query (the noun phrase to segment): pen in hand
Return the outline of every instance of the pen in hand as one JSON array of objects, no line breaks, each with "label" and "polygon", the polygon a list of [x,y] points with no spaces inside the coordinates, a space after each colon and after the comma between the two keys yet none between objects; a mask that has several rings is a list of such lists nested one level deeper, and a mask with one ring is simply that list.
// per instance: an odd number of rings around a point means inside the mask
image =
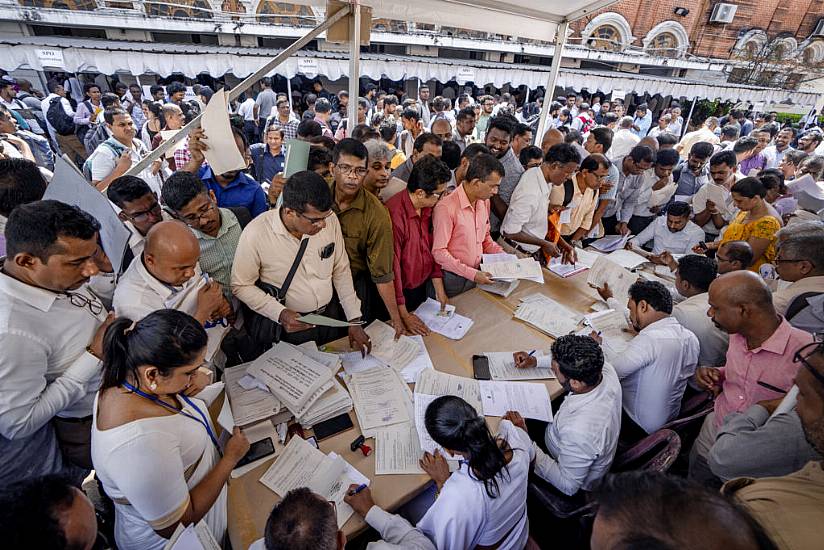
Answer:
[{"label": "pen in hand", "polygon": [[348,492],[348,496],[353,496],[359,493],[368,487],[367,486],[366,484],[362,484],[355,488],[355,489]]}]

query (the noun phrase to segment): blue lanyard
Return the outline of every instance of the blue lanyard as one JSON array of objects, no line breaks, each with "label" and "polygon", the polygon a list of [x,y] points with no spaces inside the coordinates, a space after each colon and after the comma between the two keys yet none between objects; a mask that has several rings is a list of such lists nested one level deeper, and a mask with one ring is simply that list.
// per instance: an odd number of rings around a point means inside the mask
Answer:
[{"label": "blue lanyard", "polygon": [[218,441],[213,432],[205,415],[187,396],[180,394],[177,395],[186,403],[197,411],[201,418],[196,417],[163,401],[156,397],[143,392],[136,387],[127,382],[121,384],[127,389],[140,396],[176,413],[181,414],[195,421],[204,426],[211,440],[216,447],[220,449]]}]

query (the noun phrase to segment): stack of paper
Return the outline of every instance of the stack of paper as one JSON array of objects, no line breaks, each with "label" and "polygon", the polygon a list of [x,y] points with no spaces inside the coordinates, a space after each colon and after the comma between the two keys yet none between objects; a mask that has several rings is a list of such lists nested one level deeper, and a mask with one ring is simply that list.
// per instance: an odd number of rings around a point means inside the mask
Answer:
[{"label": "stack of paper", "polygon": [[[296,419],[305,427],[310,427],[316,424],[348,412],[352,410],[353,403],[349,394],[339,382],[333,379],[332,388],[328,390],[304,413]],[[333,374],[337,372],[341,365],[340,357],[336,354],[319,351],[315,342],[310,341],[298,346],[304,354],[329,368]]]},{"label": "stack of paper", "polygon": [[209,527],[203,519],[198,523],[185,527],[180,522],[171,537],[164,547],[164,550],[220,550],[221,547],[215,539]]},{"label": "stack of paper", "polygon": [[282,498],[290,491],[302,487],[307,487],[322,497],[336,504],[338,527],[342,527],[353,513],[352,508],[343,500],[350,485],[354,483],[369,485],[370,481],[341,457],[333,453],[327,456],[300,437],[294,436],[278,458],[259,480]]},{"label": "stack of paper", "polygon": [[531,280],[539,283],[543,283],[543,275],[540,263],[531,257],[517,259],[513,261],[507,261],[488,263],[482,263],[480,269],[485,272],[490,273],[493,279],[508,281],[519,279]]},{"label": "stack of paper", "polygon": [[380,320],[374,320],[365,330],[371,341],[372,346],[371,354],[398,371],[402,370],[419,355],[419,347],[410,337],[402,335],[395,341],[395,329]]},{"label": "stack of paper", "polygon": [[572,264],[563,264],[560,257],[551,258],[548,268],[553,273],[563,278],[569,277],[592,267],[592,266],[599,256],[601,255],[587,250],[576,248],[576,261]]},{"label": "stack of paper", "polygon": [[473,324],[472,319],[457,314],[455,306],[448,304],[443,312],[441,310],[441,303],[431,298],[429,298],[418,307],[415,313],[427,326],[431,331],[436,332],[448,338],[457,340],[463,338]]},{"label": "stack of paper", "polygon": [[505,298],[509,296],[518,286],[519,282],[518,280],[512,281],[497,281],[490,284],[477,285],[481,290],[502,296]]},{"label": "stack of paper", "polygon": [[[555,378],[555,376],[550,368],[541,368],[537,367],[529,368],[519,368],[515,366],[514,357],[514,352],[486,352],[481,355],[488,357],[490,374],[493,380],[526,380]],[[550,353],[537,350],[533,357],[541,357]]]},{"label": "stack of paper", "polygon": [[[406,383],[414,383],[418,375],[422,370],[435,368],[429,355],[422,336],[416,335],[408,337],[416,343],[418,350],[418,355],[399,372]],[[371,354],[363,357],[359,351],[343,353],[340,356],[345,373],[349,375],[359,372],[362,372],[377,367],[390,368],[388,364]]]},{"label": "stack of paper", "polygon": [[491,381],[480,381],[479,384],[484,414],[488,416],[502,416],[509,411],[516,411],[526,418],[530,418],[550,422],[552,418],[552,411],[550,398],[546,387],[543,383]]},{"label": "stack of paper", "polygon": [[614,297],[621,303],[626,303],[627,300],[629,287],[639,278],[626,269],[608,259],[607,257],[602,257],[598,259],[590,270],[587,281],[590,286],[602,288],[606,282]]},{"label": "stack of paper", "polygon": [[633,334],[628,331],[629,326],[623,312],[610,309],[605,311],[599,312],[588,316],[588,321],[593,330],[600,333],[602,340],[602,346],[607,360],[618,355],[623,352],[626,347],[628,342],[633,339]]},{"label": "stack of paper", "polygon": [[625,235],[609,235],[591,243],[590,247],[602,252],[611,252],[617,250],[622,249],[631,236],[631,234]]},{"label": "stack of paper", "polygon": [[415,425],[419,438],[421,449],[429,453],[439,450],[442,454],[446,454],[443,448],[433,440],[426,429],[424,421],[426,410],[430,403],[441,396],[452,395],[462,398],[476,410],[479,415],[483,414],[483,409],[479,384],[477,380],[451,375],[433,370],[421,372],[416,382],[414,397],[414,409]]},{"label": "stack of paper", "polygon": [[275,396],[298,418],[305,416],[312,405],[333,387],[334,372],[327,366],[311,358],[299,348],[286,342],[279,342],[253,362],[248,369],[248,373],[266,384]]},{"label": "stack of paper", "polygon": [[375,475],[400,474],[422,474],[425,472],[420,468],[419,461],[423,455],[417,430],[414,423],[409,422],[377,429],[375,447]]},{"label": "stack of paper", "polygon": [[514,312],[514,317],[521,320],[546,333],[556,338],[574,331],[582,317],[548,297],[541,294],[535,293],[524,298]]},{"label": "stack of paper", "polygon": [[[499,263],[508,264],[516,263],[520,260],[517,255],[505,253],[498,253],[496,254],[482,254],[481,268]],[[521,277],[542,284],[544,282],[542,272],[540,276],[530,262],[528,269],[533,270],[533,277]],[[498,279],[498,282],[513,282],[518,280],[518,278],[513,277],[511,278],[502,278]],[[506,268],[492,268],[495,269],[508,269]],[[527,258],[527,260],[533,260],[531,258]]]},{"label": "stack of paper", "polygon": [[373,437],[375,428],[401,423],[408,422],[412,419],[412,395],[408,387],[397,372],[391,368],[377,367],[372,369],[346,376],[345,380],[353,399],[355,412],[357,416],[361,430],[365,437]]},{"label": "stack of paper", "polygon": [[240,383],[252,363],[248,363],[225,369],[224,378],[227,398],[231,406],[234,424],[241,426],[249,425],[278,415],[284,408],[278,399],[264,386],[265,390],[255,387],[247,389]]},{"label": "stack of paper", "polygon": [[619,249],[607,255],[608,258],[615,263],[627,269],[634,269],[644,263],[649,261],[646,257],[632,251],[624,249]]}]

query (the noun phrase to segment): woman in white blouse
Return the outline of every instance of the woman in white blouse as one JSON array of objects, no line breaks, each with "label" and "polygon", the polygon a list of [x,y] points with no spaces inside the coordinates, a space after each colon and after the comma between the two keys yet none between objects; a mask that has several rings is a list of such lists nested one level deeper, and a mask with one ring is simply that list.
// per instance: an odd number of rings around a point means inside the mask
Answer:
[{"label": "woman in white blouse", "polygon": [[421,461],[421,466],[436,483],[438,495],[434,503],[417,525],[441,550],[489,549],[504,550],[522,550],[528,541],[527,486],[529,469],[534,453],[528,434],[507,420],[501,420],[497,439],[492,436],[484,419],[463,399],[452,396],[443,396],[433,401],[426,410],[425,425],[430,437],[450,454],[461,458],[459,469],[450,474],[446,459],[436,451],[434,455],[426,453]]},{"label": "woman in white blouse", "polygon": [[104,370],[102,386],[95,403],[92,439],[92,457],[95,469],[106,492],[116,504],[115,539],[120,550],[139,550],[162,549],[179,523],[187,525],[204,519],[218,542],[224,539],[226,528],[226,484],[232,469],[249,448],[249,442],[237,427],[228,442],[221,457],[206,405],[203,401],[186,396],[197,370],[204,362],[207,340],[205,330],[193,317],[175,310],[158,310],[136,323],[124,318],[117,319],[107,331],[104,343]]}]

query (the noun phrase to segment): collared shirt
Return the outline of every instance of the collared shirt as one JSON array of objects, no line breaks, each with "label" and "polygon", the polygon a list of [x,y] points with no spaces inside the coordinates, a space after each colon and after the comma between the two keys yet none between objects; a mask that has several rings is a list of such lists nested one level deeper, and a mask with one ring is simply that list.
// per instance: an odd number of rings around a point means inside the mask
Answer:
[{"label": "collared shirt", "polygon": [[705,126],[704,126],[698,130],[685,134],[681,139],[678,145],[681,158],[685,160],[687,159],[693,145],[699,142],[706,142],[715,145],[719,145],[719,138],[710,130]]},{"label": "collared shirt", "polygon": [[699,354],[699,342],[695,335],[680,325],[674,317],[666,317],[655,322],[642,329],[637,336],[630,341],[624,352],[613,358],[613,365],[620,379],[623,390],[623,406],[628,415],[649,434],[677,416],[686,385],[696,368]]},{"label": "collared shirt", "polygon": [[285,123],[280,121],[276,114],[267,120],[266,129],[273,126],[283,131],[284,135],[284,140],[295,139],[297,135],[297,128],[300,122],[299,120],[291,118]]},{"label": "collared shirt", "polygon": [[88,307],[74,306],[66,294],[60,294],[26,284],[4,273],[0,273],[0,405],[0,434],[3,438],[18,439],[31,436],[56,416],[71,418],[82,418],[91,414],[95,394],[99,386],[101,373],[99,360],[85,350],[108,313],[84,285],[71,293],[80,295],[101,305],[100,314],[94,315]]},{"label": "collared shirt", "polygon": [[[636,199],[632,213],[633,216],[646,217],[658,215],[650,210],[650,202],[653,197],[653,188],[660,179],[655,172],[655,168],[650,168],[644,172],[644,183]],[[664,185],[659,192],[670,187],[674,192],[675,186],[672,179],[672,175],[668,175]]]},{"label": "collared shirt", "polygon": [[791,326],[785,319],[781,318],[781,323],[773,334],[758,347],[751,350],[747,349],[747,342],[745,337],[739,334],[731,334],[726,359],[726,365],[720,369],[721,373],[722,393],[715,399],[715,417],[716,427],[720,426],[729,413],[743,411],[759,401],[774,399],[782,395],[759,384],[760,381],[785,391],[789,390],[792,385],[800,363],[793,362],[794,353],[802,346],[813,341],[812,334]]},{"label": "collared shirt", "polygon": [[619,175],[618,180],[614,185],[616,192],[615,200],[609,204],[604,213],[604,217],[616,216],[621,221],[628,221],[631,214],[624,220],[620,219],[621,215],[623,202],[625,198],[631,198],[636,191],[643,185],[644,179],[643,173],[637,175],[625,174],[622,166],[624,158],[614,161],[614,165],[618,170]]},{"label": "collared shirt", "polygon": [[[281,287],[294,261],[301,242],[287,230],[280,217],[281,208],[276,208],[252,220],[242,232],[235,255],[231,278],[233,294],[256,312],[277,321],[282,311],[287,308],[302,313],[314,311],[328,304],[331,300],[334,286],[348,321],[361,316],[361,304],[355,293],[348,258],[339,220],[334,214],[326,218],[324,228],[314,235],[302,237],[308,240],[307,247],[282,304],[255,285],[258,280],[277,287]],[[324,258],[324,249],[329,251]]]},{"label": "collared shirt", "polygon": [[[651,169],[643,172],[635,176],[629,175],[624,178],[619,191],[618,198],[616,202],[620,203],[620,208],[617,213],[617,218],[619,222],[629,222],[633,216],[642,216],[647,217],[654,214],[649,213],[648,205],[652,191],[652,187],[657,180],[654,176],[654,171]],[[650,178],[648,174],[649,171],[653,171],[653,178]]]},{"label": "collared shirt", "polygon": [[707,313],[709,308],[707,292],[689,297],[674,306],[672,316],[685,328],[694,334],[699,340],[699,349],[698,366],[718,366],[724,363],[729,341],[729,335],[714,325]]},{"label": "collared shirt", "polygon": [[315,115],[314,121],[320,124],[322,131],[322,135],[331,138],[335,138],[331,128],[327,122],[319,117]]},{"label": "collared shirt", "polygon": [[599,200],[599,191],[586,187],[581,191],[577,176],[573,176],[573,196],[569,208],[573,208],[570,213],[569,223],[565,223],[561,225],[561,234],[565,236],[571,235],[580,228],[591,229],[594,213],[598,206]]},{"label": "collared shirt", "polygon": [[[737,211],[730,192],[726,187],[717,184],[713,181],[709,181],[694,194],[692,201],[692,208],[694,213],[699,213],[706,210],[706,204],[707,200],[713,200],[713,196],[717,199],[723,197],[723,200],[714,200],[715,205],[718,210],[719,214],[725,222],[731,221]],[[703,230],[708,234],[713,235],[717,235],[721,233],[721,228],[716,227],[711,217],[710,220],[703,226]]]},{"label": "collared shirt", "polygon": [[234,213],[227,209],[220,208],[221,226],[215,238],[196,229],[191,230],[197,238],[200,246],[200,257],[199,262],[201,269],[222,286],[224,294],[228,300],[232,295],[230,286],[232,267],[242,230],[240,225]]},{"label": "collared shirt", "polygon": [[[505,171],[500,183],[497,195],[502,201],[508,205],[524,171],[524,169],[511,147],[510,147],[504,155],[499,159],[503,166]],[[497,231],[500,227],[501,222],[493,212],[490,217],[491,229]]]},{"label": "collared shirt", "polygon": [[263,143],[258,143],[251,145],[250,150],[254,163],[260,162],[260,167],[256,164],[254,168],[256,179],[261,183],[265,181],[271,182],[275,175],[283,171],[285,162],[285,156],[283,150],[277,155],[272,154],[267,144]]},{"label": "collared shirt", "polygon": [[268,87],[260,92],[255,100],[255,104],[258,108],[258,119],[265,119],[272,115],[277,101],[277,97],[273,90]]},{"label": "collared shirt", "polygon": [[113,298],[113,307],[118,317],[126,317],[134,321],[140,320],[155,311],[167,308],[166,303],[172,296],[197,284],[201,277],[201,270],[197,268],[194,276],[180,286],[169,285],[159,280],[148,271],[141,256],[134,259],[119,280]]},{"label": "collared shirt", "polygon": [[653,244],[652,253],[656,255],[668,250],[671,254],[690,254],[693,247],[705,239],[704,230],[689,220],[683,229],[674,233],[668,229],[666,216],[659,216],[637,235],[631,239],[634,244],[642,246],[652,240]]},{"label": "collared shirt", "polygon": [[[110,176],[119,162],[119,158],[125,151],[129,152],[133,164],[137,163],[150,153],[143,142],[137,138],[133,139],[131,147],[127,147],[118,141],[114,137],[110,137],[98,146],[88,159],[91,169],[91,175],[92,181],[101,181]],[[142,171],[139,175],[159,197],[161,193],[162,181],[159,173],[153,175],[150,166]]]},{"label": "collared shirt", "polygon": [[459,133],[457,129],[453,129],[453,137],[452,141],[458,145],[459,145],[461,152],[465,150],[466,146],[473,142],[471,140],[471,135],[463,136]]},{"label": "collared shirt", "polygon": [[739,164],[738,169],[744,176],[748,176],[752,170],[759,171],[767,167],[767,159],[761,152],[749,158],[744,160]]},{"label": "collared shirt", "polygon": [[[46,121],[47,127],[52,136],[58,136],[57,132],[48,120],[47,115],[51,100],[60,96],[51,92],[42,100],[40,106],[43,116]],[[71,106],[70,102],[65,97],[61,97],[60,103],[66,114],[73,118],[75,113]]]},{"label": "collared shirt", "polygon": [[784,157],[787,153],[795,149],[787,145],[783,151],[779,151],[775,145],[773,145],[765,148],[762,153],[767,159],[766,168],[778,168]]},{"label": "collared shirt", "polygon": [[488,200],[478,200],[471,205],[462,184],[456,190],[440,200],[434,209],[433,220],[434,227],[433,244],[433,256],[443,269],[470,280],[474,279],[480,265],[483,253],[500,253],[504,250],[491,239],[489,217],[490,208]]},{"label": "collared shirt", "polygon": [[821,526],[824,522],[824,470],[820,461],[811,461],[803,469],[786,476],[755,479],[747,478],[734,479],[724,486],[724,493],[729,494],[744,507],[763,528],[777,547],[786,550],[806,550],[820,547],[821,539]]},{"label": "collared shirt", "polygon": [[613,138],[612,144],[606,155],[608,159],[614,162],[623,159],[640,141],[640,137],[635,134],[629,129],[622,128],[616,131]]},{"label": "collared shirt", "polygon": [[249,121],[258,122],[255,120],[254,113],[255,99],[251,97],[247,97],[247,99],[238,107],[237,114],[243,117],[244,121]]},{"label": "collared shirt", "polygon": [[[386,283],[393,280],[394,247],[391,220],[388,212],[379,199],[361,187],[355,197],[345,210],[341,210],[337,204],[333,203],[332,207],[339,220],[353,277],[368,271],[374,283]],[[332,191],[334,197],[334,185]]]},{"label": "collared shirt", "polygon": [[693,196],[703,186],[711,181],[709,173],[709,166],[705,165],[697,177],[688,167],[685,160],[680,166],[679,176],[677,182],[677,187],[674,195],[685,196]]},{"label": "collared shirt", "polygon": [[776,290],[773,294],[773,303],[777,313],[784,315],[788,307],[796,297],[802,294],[810,292],[815,292],[824,293],[824,276],[810,276],[793,282],[788,286],[780,290]]},{"label": "collared shirt", "polygon": [[252,216],[255,217],[269,209],[266,195],[259,183],[243,172],[238,173],[237,177],[225,187],[218,183],[210,166],[202,166],[199,171],[199,177],[207,187],[215,193],[217,202],[220,207],[242,206],[248,209]]},{"label": "collared shirt", "polygon": [[633,129],[633,133],[640,137],[646,136],[650,128],[652,120],[652,115],[650,111],[647,111],[643,117],[639,117],[636,115],[633,122],[634,126],[638,126],[639,129],[637,131]]},{"label": "collared shirt", "polygon": [[[501,233],[512,235],[522,231],[536,238],[544,239],[548,230],[548,212],[550,192],[550,187],[545,178],[540,165],[524,172],[510,198],[509,206],[501,226]],[[534,252],[541,247],[526,243],[520,243],[521,247],[530,252]]]},{"label": "collared shirt", "polygon": [[602,380],[594,389],[584,394],[568,393],[545,432],[545,444],[551,455],[545,454],[534,442],[535,462],[535,472],[565,494],[572,495],[581,489],[590,490],[609,470],[616,451],[620,429],[622,405],[622,388],[613,367],[605,363],[602,370]]},{"label": "collared shirt", "polygon": [[386,204],[392,222],[394,242],[394,260],[393,267],[396,298],[398,305],[405,305],[403,290],[417,288],[429,280],[443,277],[440,266],[436,263],[432,254],[432,208],[422,208],[419,215],[415,210],[408,192],[402,191],[393,196]]}]

